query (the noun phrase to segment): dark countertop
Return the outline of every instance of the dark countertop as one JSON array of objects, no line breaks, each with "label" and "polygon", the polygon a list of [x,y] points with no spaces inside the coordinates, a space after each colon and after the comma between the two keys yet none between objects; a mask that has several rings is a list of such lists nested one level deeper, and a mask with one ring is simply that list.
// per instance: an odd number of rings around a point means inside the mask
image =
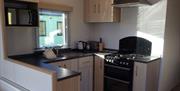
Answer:
[{"label": "dark countertop", "polygon": [[71,59],[80,58],[81,57],[92,56],[95,54],[93,53],[88,53],[74,52],[67,52],[69,53],[64,53],[62,54],[58,57],[54,59],[49,59],[43,62],[46,63],[51,63],[56,62],[63,61]]},{"label": "dark countertop", "polygon": [[151,63],[151,62],[159,60],[161,57],[153,56],[148,56],[146,57],[134,59],[135,62],[146,63]]},{"label": "dark countertop", "polygon": [[[58,81],[69,78],[75,76],[82,74],[79,72],[72,71],[55,65],[53,65],[50,63],[56,62],[63,61],[76,58],[84,57],[88,56],[92,56],[96,53],[95,52],[85,51],[74,50],[68,49],[64,49],[66,50],[61,50],[62,53],[59,54],[62,54],[57,57],[58,58],[52,59],[48,59],[42,56],[42,51],[34,53],[34,54],[19,55],[15,56],[9,56],[9,58],[14,59],[18,61],[33,65],[39,67],[51,70],[56,72],[57,74],[57,79]],[[104,53],[109,52],[110,52],[109,50],[105,50]],[[113,52],[117,52],[115,51],[113,50]]]},{"label": "dark countertop", "polygon": [[[80,75],[80,72],[77,72],[73,71],[57,66],[56,66],[48,63],[55,62],[56,62],[70,59],[79,57],[80,56],[72,57],[68,57],[60,59],[61,58],[54,60],[49,60],[41,56],[39,56],[32,54],[27,54],[29,55],[26,55],[12,56],[8,58],[14,59],[18,61],[33,65],[39,67],[51,70],[56,72],[57,76],[57,79],[58,81],[66,79],[72,77]],[[82,58],[82,55],[81,56]]]},{"label": "dark countertop", "polygon": [[[103,56],[108,54],[107,53],[106,51],[103,53],[98,53],[100,54],[93,52],[84,52],[74,51],[70,50],[70,51],[62,53],[63,54],[58,57],[59,58],[52,59],[48,59],[43,57],[41,53],[41,55],[36,53],[36,54],[19,55],[17,56],[11,56],[8,58],[14,59],[18,61],[33,65],[39,67],[51,70],[56,72],[57,74],[57,79],[58,81],[72,77],[80,75],[82,73],[78,72],[72,71],[55,65],[49,64],[55,62],[63,61],[71,59],[83,57],[97,55],[99,56],[103,55]],[[161,58],[159,57],[155,57],[149,56],[147,57],[142,59],[138,59],[134,60],[135,62],[148,63],[155,61]]]}]

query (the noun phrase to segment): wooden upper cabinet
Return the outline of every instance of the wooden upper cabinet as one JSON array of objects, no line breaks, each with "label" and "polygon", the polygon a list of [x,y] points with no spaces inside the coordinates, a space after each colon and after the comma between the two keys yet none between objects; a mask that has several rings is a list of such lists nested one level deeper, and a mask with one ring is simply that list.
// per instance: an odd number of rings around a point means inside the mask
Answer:
[{"label": "wooden upper cabinet", "polygon": [[97,19],[97,0],[84,0],[84,13],[85,21],[88,22],[93,22],[97,20],[96,17]]},{"label": "wooden upper cabinet", "polygon": [[17,0],[20,1],[31,2],[38,3],[40,1],[38,0]]},{"label": "wooden upper cabinet", "polygon": [[113,0],[84,0],[84,4],[85,20],[87,22],[93,22],[91,23],[96,22],[119,22],[120,20],[120,8],[117,8],[112,6],[113,2]]}]

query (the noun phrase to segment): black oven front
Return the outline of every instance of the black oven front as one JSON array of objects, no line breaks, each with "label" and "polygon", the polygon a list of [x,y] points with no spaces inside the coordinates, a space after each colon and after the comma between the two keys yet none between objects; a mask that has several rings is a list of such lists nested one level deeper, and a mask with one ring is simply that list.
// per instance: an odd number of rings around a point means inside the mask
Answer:
[{"label": "black oven front", "polygon": [[[132,87],[133,73],[133,68],[134,62],[129,60],[115,60],[110,62],[107,62],[105,59],[104,76],[104,91],[132,91]],[[119,64],[117,64],[117,61],[118,61]],[[120,63],[121,61],[121,65]]]}]

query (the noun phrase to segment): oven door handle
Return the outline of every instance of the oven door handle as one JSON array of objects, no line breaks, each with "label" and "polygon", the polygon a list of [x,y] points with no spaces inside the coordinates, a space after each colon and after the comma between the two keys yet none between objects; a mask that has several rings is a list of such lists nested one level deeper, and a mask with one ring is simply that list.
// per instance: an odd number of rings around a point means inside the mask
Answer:
[{"label": "oven door handle", "polygon": [[119,82],[126,84],[130,84],[130,82],[121,80],[107,76],[104,76],[104,78],[105,78]]},{"label": "oven door handle", "polygon": [[115,68],[123,70],[130,71],[132,69],[123,67],[116,66],[105,64],[105,66],[113,68]]}]

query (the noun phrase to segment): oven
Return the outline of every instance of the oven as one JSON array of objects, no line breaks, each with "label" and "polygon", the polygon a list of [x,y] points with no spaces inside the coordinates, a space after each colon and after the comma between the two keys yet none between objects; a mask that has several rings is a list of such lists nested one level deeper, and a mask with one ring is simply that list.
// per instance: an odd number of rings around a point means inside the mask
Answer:
[{"label": "oven", "polygon": [[110,54],[105,56],[104,71],[104,91],[132,91],[133,75],[134,61],[135,59],[140,57],[140,58],[144,56],[149,56],[151,53],[151,49],[152,43],[148,40],[135,36],[130,36],[119,40],[119,51],[118,53]]},{"label": "oven", "polygon": [[[130,60],[121,59],[110,61],[107,60],[109,59],[105,59],[104,72],[104,91],[132,91],[132,86],[133,76],[133,72],[134,62]],[[117,62],[119,63],[116,63]]]}]

